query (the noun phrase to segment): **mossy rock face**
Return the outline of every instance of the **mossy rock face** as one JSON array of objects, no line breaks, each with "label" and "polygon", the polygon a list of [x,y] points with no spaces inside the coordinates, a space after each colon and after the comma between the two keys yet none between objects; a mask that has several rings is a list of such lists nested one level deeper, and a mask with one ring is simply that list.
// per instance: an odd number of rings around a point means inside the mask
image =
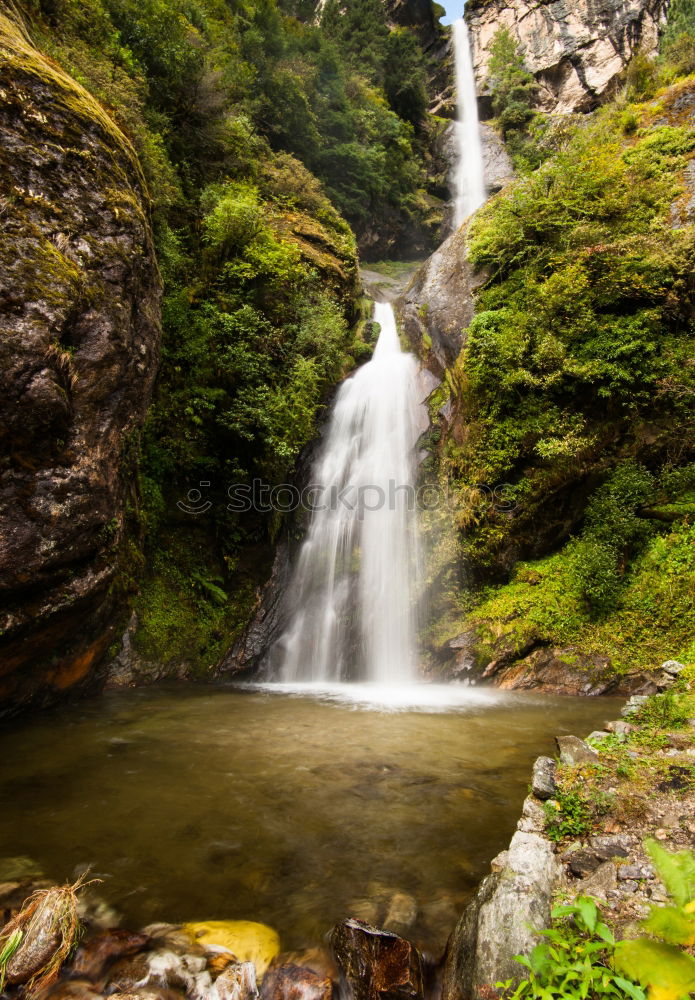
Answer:
[{"label": "mossy rock face", "polygon": [[0,14],[0,224],[4,232],[0,257],[0,418],[2,502],[0,512],[0,587],[5,609],[0,620],[0,713],[34,699],[42,701],[90,677],[111,640],[115,600],[109,589],[116,574],[127,490],[123,455],[144,416],[158,364],[160,331],[160,282],[152,244],[145,187],[133,148],[98,103],[79,85],[42,55],[10,18]]}]

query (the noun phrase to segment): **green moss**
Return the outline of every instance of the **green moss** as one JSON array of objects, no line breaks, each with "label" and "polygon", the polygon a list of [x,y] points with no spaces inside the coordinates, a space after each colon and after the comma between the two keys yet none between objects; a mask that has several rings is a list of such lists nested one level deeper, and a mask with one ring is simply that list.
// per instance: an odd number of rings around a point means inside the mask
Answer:
[{"label": "green moss", "polygon": [[493,643],[503,631],[506,640],[520,649],[532,639],[558,647],[572,646],[581,651],[609,657],[615,672],[657,669],[666,657],[692,664],[695,657],[695,526],[683,524],[653,539],[630,566],[621,592],[610,612],[596,620],[582,595],[577,576],[577,549],[571,543],[561,551],[541,560],[519,563],[509,584],[489,589],[469,618],[489,645],[480,655],[492,654]]},{"label": "green moss", "polygon": [[183,664],[191,676],[207,677],[248,620],[255,596],[254,587],[248,582],[239,582],[231,597],[224,588],[224,567],[215,568],[215,552],[206,552],[199,542],[188,545],[175,542],[169,549],[156,551],[151,558],[134,605],[138,618],[135,646],[141,658],[175,669]]}]

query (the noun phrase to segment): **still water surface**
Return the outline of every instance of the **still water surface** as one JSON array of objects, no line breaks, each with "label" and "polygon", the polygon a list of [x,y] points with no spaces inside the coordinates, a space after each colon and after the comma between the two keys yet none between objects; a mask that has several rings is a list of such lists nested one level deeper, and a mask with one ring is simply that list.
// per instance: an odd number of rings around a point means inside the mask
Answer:
[{"label": "still water surface", "polygon": [[344,690],[192,688],[177,687],[117,692],[6,726],[0,735],[0,856],[28,855],[52,878],[63,881],[87,863],[104,880],[100,890],[132,927],[158,920],[257,919],[276,927],[286,949],[315,944],[344,915],[382,922],[395,893],[413,896],[419,914],[408,935],[429,951],[441,950],[461,908],[495,854],[505,846],[515,826],[535,755],[553,751],[553,735],[570,732],[582,736],[618,711],[616,699],[552,698],[459,688],[421,687],[397,694],[355,686],[345,700]]}]

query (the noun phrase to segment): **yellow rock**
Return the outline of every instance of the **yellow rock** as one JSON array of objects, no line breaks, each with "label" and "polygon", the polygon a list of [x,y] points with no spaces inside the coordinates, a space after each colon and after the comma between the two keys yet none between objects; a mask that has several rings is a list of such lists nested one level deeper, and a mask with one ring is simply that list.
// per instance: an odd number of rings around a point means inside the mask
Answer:
[{"label": "yellow rock", "polygon": [[260,923],[241,921],[212,921],[186,923],[183,928],[195,941],[203,946],[215,946],[225,948],[232,952],[240,962],[253,962],[259,980],[280,950],[280,941],[277,933],[270,927]]}]

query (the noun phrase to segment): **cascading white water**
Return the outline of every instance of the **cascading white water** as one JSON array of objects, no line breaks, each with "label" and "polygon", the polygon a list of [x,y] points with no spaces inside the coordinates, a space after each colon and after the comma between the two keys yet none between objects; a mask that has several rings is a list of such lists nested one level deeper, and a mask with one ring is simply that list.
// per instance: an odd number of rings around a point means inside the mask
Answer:
[{"label": "cascading white water", "polygon": [[482,205],[486,198],[482,149],[480,136],[475,81],[468,31],[465,20],[461,18],[454,22],[453,29],[456,86],[457,118],[455,125],[456,155],[454,174],[455,201],[454,206],[454,228],[458,229],[465,219]]},{"label": "cascading white water", "polygon": [[347,380],[339,390],[312,480],[312,518],[289,589],[289,626],[274,653],[280,655],[279,680],[288,683],[360,680],[384,684],[411,683],[417,676],[415,640],[418,557],[417,514],[415,508],[415,447],[420,430],[420,399],[415,358],[401,351],[393,310],[389,304],[377,302],[373,317],[382,327],[372,359]]}]

